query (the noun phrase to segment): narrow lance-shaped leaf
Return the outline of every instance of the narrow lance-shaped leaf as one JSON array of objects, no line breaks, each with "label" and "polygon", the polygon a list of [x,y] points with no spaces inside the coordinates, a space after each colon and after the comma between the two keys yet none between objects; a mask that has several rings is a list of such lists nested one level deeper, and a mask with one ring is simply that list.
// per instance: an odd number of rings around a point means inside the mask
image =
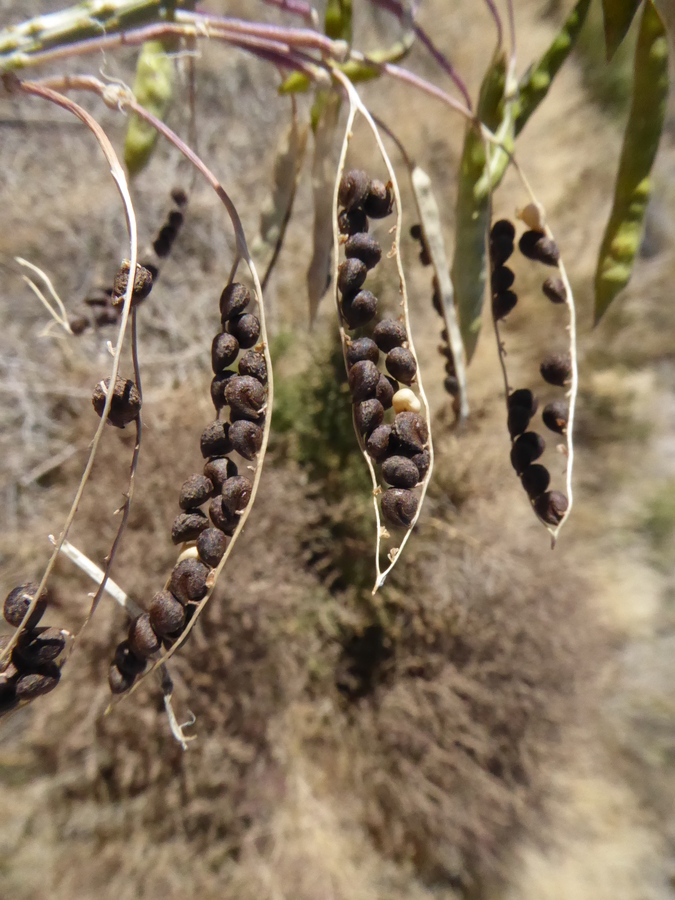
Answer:
[{"label": "narrow lance-shaped leaf", "polygon": [[643,11],[635,54],[634,80],[631,106],[625,133],[615,188],[613,207],[602,242],[595,279],[595,324],[600,319],[614,298],[627,284],[631,276],[634,259],[640,244],[651,187],[651,171],[663,127],[668,90],[668,48],[665,30],[652,1],[648,0]]},{"label": "narrow lance-shaped leaf", "polygon": [[626,35],[642,0],[602,0],[606,50],[608,62],[610,61]]},{"label": "narrow lance-shaped leaf", "polygon": [[[143,45],[139,56],[133,88],[133,92],[138,102],[160,120],[164,119],[172,96],[173,80],[173,63],[161,41],[149,41]],[[124,160],[130,174],[135,175],[147,165],[155,146],[158,135],[154,128],[135,114],[131,113],[127,130],[124,151]]]},{"label": "narrow lance-shaped leaf", "polygon": [[326,36],[334,40],[343,40],[350,44],[352,41],[352,0],[328,0],[325,16],[324,24]]}]

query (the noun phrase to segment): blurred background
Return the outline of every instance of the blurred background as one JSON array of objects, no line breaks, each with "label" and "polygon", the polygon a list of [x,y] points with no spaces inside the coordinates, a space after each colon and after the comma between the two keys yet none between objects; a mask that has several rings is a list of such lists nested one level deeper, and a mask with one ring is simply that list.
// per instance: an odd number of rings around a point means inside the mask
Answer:
[{"label": "blurred background", "polygon": [[[592,277],[611,198],[630,95],[633,32],[610,66],[604,60],[600,3],[594,2],[578,46],[518,142],[518,160],[547,211],[578,302],[580,360],[575,509],[554,553],[510,466],[502,383],[492,330],[487,322],[469,372],[470,422],[456,433],[439,348],[441,322],[431,305],[431,277],[408,230],[417,217],[400,152],[388,145],[402,188],[404,257],[415,340],[433,412],[437,468],[418,527],[385,589],[372,598],[374,529],[367,474],[355,440],[330,294],[310,330],[305,278],[312,247],[311,140],[283,253],[266,293],[277,389],[271,443],[255,507],[211,601],[185,647],[173,659],[178,717],[195,720],[187,753],[173,741],[153,679],[106,717],[108,662],[125,629],[124,613],[106,598],[78,643],[56,691],[0,723],[0,897],[243,900],[658,900],[675,896],[675,400],[675,248],[675,106],[669,105],[644,239],[631,283],[594,331]],[[56,328],[22,279],[17,255],[48,272],[72,317],[90,313],[83,299],[109,285],[127,248],[123,211],[99,147],[80,123],[39,99],[0,102],[0,270],[2,281],[0,344],[0,563],[3,591],[40,576],[72,499],[96,424],[90,392],[111,367],[106,345],[116,330],[101,324],[74,338]],[[198,435],[213,416],[209,393],[211,339],[219,327],[218,300],[232,261],[233,235],[217,197],[184,168],[175,151],[161,142],[149,166],[132,185],[142,245],[150,243],[169,212],[174,185],[190,192],[184,226],[139,319],[145,432],[132,515],[111,576],[139,603],[148,603],[176,560],[169,536],[181,483],[202,465]],[[237,50],[203,41],[195,58],[197,149],[231,194],[252,239],[271,189],[274,156],[290,117],[290,100],[277,96],[278,72]],[[450,247],[464,123],[434,100],[384,80],[361,88],[363,99],[395,132],[434,182]],[[70,539],[100,565],[114,537],[134,435],[109,428]],[[542,353],[563,340],[563,321],[540,294],[541,269],[514,257],[520,303],[503,329],[514,386],[535,385]],[[494,24],[482,3],[426,0],[418,16],[475,95],[494,48]],[[546,49],[572,4],[516,0],[519,74]],[[92,584],[66,559],[58,561],[47,622],[77,630],[87,612]],[[396,20],[362,0],[355,3],[355,45],[365,50],[388,45],[400,34]],[[39,71],[85,73],[132,82],[137,53],[125,49]],[[188,62],[180,58],[169,124],[182,136],[190,132]],[[127,120],[92,97],[78,95],[121,151]],[[494,198],[494,215],[511,217],[528,200],[511,172]],[[357,129],[349,161],[381,177],[385,171],[366,132]],[[61,7],[60,3],[3,1],[0,26]],[[263,3],[210,2],[210,11],[282,21]],[[405,64],[440,84],[444,77],[419,46]],[[395,300],[395,277],[383,265],[377,293]]]}]

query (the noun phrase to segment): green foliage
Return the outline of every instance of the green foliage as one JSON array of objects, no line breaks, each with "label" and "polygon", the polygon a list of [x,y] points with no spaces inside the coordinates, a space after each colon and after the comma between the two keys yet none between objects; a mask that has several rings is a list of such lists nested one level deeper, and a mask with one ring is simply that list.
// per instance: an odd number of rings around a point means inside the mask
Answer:
[{"label": "green foliage", "polygon": [[635,29],[630,31],[608,64],[606,57],[604,41],[602,12],[599,6],[592,2],[585,23],[576,41],[577,56],[580,63],[586,88],[594,101],[610,114],[622,114],[629,105],[632,83],[632,65],[635,43]]},{"label": "green foliage", "polygon": [[642,527],[654,550],[658,552],[663,552],[671,547],[675,532],[675,481],[671,480],[659,486],[659,490],[648,500]]},{"label": "green foliage", "polygon": [[[149,41],[143,45],[138,61],[133,91],[138,103],[161,120],[165,115],[172,97],[173,85],[173,62],[167,54],[165,44],[160,41]],[[124,148],[124,160],[131,175],[137,174],[147,165],[156,144],[158,133],[151,125],[132,113],[130,117]]]},{"label": "green foliage", "polygon": [[626,35],[640,4],[641,0],[602,0],[605,41],[607,60],[610,62]]}]

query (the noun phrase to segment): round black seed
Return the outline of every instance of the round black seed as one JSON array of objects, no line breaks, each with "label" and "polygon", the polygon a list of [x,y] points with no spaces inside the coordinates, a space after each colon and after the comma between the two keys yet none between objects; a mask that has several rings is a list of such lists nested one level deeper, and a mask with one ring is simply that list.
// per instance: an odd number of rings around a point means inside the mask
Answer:
[{"label": "round black seed", "polygon": [[227,538],[219,529],[213,528],[209,528],[200,534],[197,540],[197,548],[201,561],[209,567],[214,568],[218,565],[225,551],[227,544]]},{"label": "round black seed", "polygon": [[417,366],[415,359],[410,350],[397,346],[392,349],[387,355],[385,363],[388,371],[395,379],[406,384],[411,384],[416,376]]},{"label": "round black seed", "polygon": [[567,297],[567,292],[564,284],[561,278],[553,276],[546,279],[542,286],[542,290],[546,297],[552,302],[558,304],[562,304],[566,303]]},{"label": "round black seed", "polygon": [[546,426],[551,430],[560,434],[564,434],[566,430],[567,426],[569,411],[568,403],[565,401],[555,401],[546,405],[542,413],[542,418]]},{"label": "round black seed", "polygon": [[494,319],[499,321],[506,317],[515,307],[517,303],[517,296],[513,291],[507,290],[494,295],[492,299],[492,311]]},{"label": "round black seed", "polygon": [[569,505],[567,497],[562,493],[558,491],[551,491],[541,495],[535,500],[534,507],[537,514],[542,520],[548,524],[555,526],[561,521]]},{"label": "round black seed", "polygon": [[384,416],[384,409],[381,403],[376,399],[368,399],[355,405],[354,410],[356,426],[360,434],[366,435],[382,424]]},{"label": "round black seed", "polygon": [[251,481],[244,476],[237,475],[228,479],[223,486],[222,491],[222,502],[224,507],[233,515],[237,513],[241,513],[246,507],[250,500],[253,486]]},{"label": "round black seed", "polygon": [[373,179],[370,184],[370,188],[363,203],[364,209],[368,217],[377,219],[386,217],[392,212],[394,203],[393,192],[390,185],[386,185],[379,180]]},{"label": "round black seed", "polygon": [[407,333],[405,327],[401,322],[391,319],[382,319],[376,326],[373,332],[373,339],[382,352],[388,353],[395,348],[401,346],[407,339]]},{"label": "round black seed", "polygon": [[[147,297],[152,289],[153,283],[153,277],[150,271],[142,265],[137,264],[134,285],[132,292],[132,305],[135,306]],[[112,304],[114,307],[123,305],[124,300],[124,296],[127,290],[130,270],[130,260],[124,260],[120,269],[115,276],[113,284],[113,291],[111,299]]]},{"label": "round black seed", "polygon": [[212,483],[206,476],[199,474],[195,474],[185,481],[182,486],[179,497],[179,505],[182,510],[189,510],[196,509],[212,496],[214,488]]},{"label": "round black seed", "polygon": [[186,205],[188,201],[188,197],[186,192],[182,187],[176,186],[171,191],[171,197],[173,201],[177,206],[182,207]]},{"label": "round black seed", "polygon": [[108,679],[110,689],[113,694],[120,694],[125,692],[131,688],[136,676],[123,674],[114,662],[109,666]]},{"label": "round black seed", "polygon": [[172,528],[171,537],[173,543],[178,544],[190,541],[196,540],[199,534],[208,527],[208,520],[202,510],[196,509],[189,512],[180,513],[174,520]]},{"label": "round black seed", "polygon": [[419,474],[419,480],[421,480],[425,477],[429,470],[431,460],[429,451],[425,449],[421,452],[411,457],[411,461],[416,464]]},{"label": "round black seed", "polygon": [[526,431],[532,417],[530,412],[525,406],[514,406],[509,409],[507,419],[507,425],[510,436],[514,438]]},{"label": "round black seed", "polygon": [[528,466],[542,455],[545,449],[545,443],[543,438],[535,432],[525,432],[516,439],[512,447],[510,457],[512,465],[518,475],[522,474]]},{"label": "round black seed", "polygon": [[214,337],[212,344],[212,348],[211,355],[213,372],[218,375],[236,360],[239,352],[239,345],[237,339],[232,335],[226,332],[221,332]]},{"label": "round black seed", "polygon": [[253,460],[262,447],[263,435],[263,429],[258,425],[252,422],[245,420],[240,420],[230,424],[230,436],[234,450],[247,460]]},{"label": "round black seed", "polygon": [[509,268],[503,265],[496,268],[493,272],[491,278],[491,289],[493,293],[500,293],[508,290],[513,285],[515,278],[513,271]]},{"label": "round black seed", "polygon": [[522,254],[528,258],[534,260],[541,262],[547,265],[556,266],[560,257],[558,249],[554,241],[548,237],[541,231],[530,230],[525,232],[521,237],[519,241],[519,248]]},{"label": "round black seed", "polygon": [[347,259],[339,264],[338,271],[337,282],[338,288],[343,295],[351,295],[357,293],[365,281],[367,273],[367,266],[359,259]]},{"label": "round black seed", "polygon": [[[13,652],[12,658],[16,663],[19,670],[23,671],[27,668],[34,668],[46,665],[56,660],[65,647],[66,641],[65,637],[58,628],[47,628],[27,631],[22,634]],[[0,647],[0,651],[4,648]]]},{"label": "round black seed", "polygon": [[[25,583],[13,589],[7,596],[4,602],[3,615],[8,624],[15,628],[20,626],[40,585],[33,583]],[[34,610],[26,624],[27,628],[31,629],[37,626],[45,611],[48,601],[48,595],[45,589],[37,602]]]},{"label": "round black seed", "polygon": [[358,362],[368,360],[377,365],[379,358],[379,349],[373,340],[364,336],[348,343],[346,355],[347,363],[349,369]]},{"label": "round black seed", "polygon": [[69,324],[71,331],[77,336],[83,333],[91,324],[89,318],[82,316],[71,318]]},{"label": "round black seed", "polygon": [[230,369],[225,369],[212,379],[210,388],[211,398],[216,410],[222,409],[227,403],[225,396],[225,391],[228,381],[236,376],[237,373]]},{"label": "round black seed", "polygon": [[208,461],[205,466],[204,470],[204,474],[212,483],[214,487],[214,493],[219,493],[227,479],[238,474],[238,470],[236,465],[230,458],[216,458]]},{"label": "round black seed", "polygon": [[380,376],[380,372],[375,364],[367,359],[354,364],[349,370],[348,375],[349,388],[354,402],[358,402],[375,397]]},{"label": "round black seed", "polygon": [[227,321],[227,331],[231,334],[235,336],[239,343],[241,349],[250,349],[258,342],[260,335],[260,324],[259,320],[256,316],[249,314],[234,317]]},{"label": "round black seed", "polygon": [[382,463],[382,475],[385,482],[394,487],[403,488],[413,488],[418,482],[420,477],[418,468],[413,460],[400,456],[391,456]]},{"label": "round black seed", "polygon": [[[130,380],[118,376],[116,380],[108,418],[108,422],[115,427],[123,428],[138,417],[141,407],[141,397],[134,383]],[[92,403],[98,416],[102,416],[110,382],[108,378],[96,385],[92,395]]]},{"label": "round black seed", "polygon": [[417,498],[411,491],[398,488],[389,488],[383,493],[381,503],[383,518],[390,525],[394,527],[409,527],[413,520],[417,511],[418,502]]},{"label": "round black seed", "polygon": [[569,380],[572,374],[571,359],[569,354],[552,354],[541,363],[540,370],[543,379],[548,383],[557,386],[564,386]]},{"label": "round black seed", "polygon": [[221,295],[219,303],[220,308],[221,320],[226,321],[242,314],[250,303],[251,295],[247,287],[241,283],[233,282],[225,287]]},{"label": "round black seed", "polygon": [[366,441],[366,448],[369,455],[377,462],[383,461],[391,452],[391,440],[393,432],[392,426],[388,425],[380,425],[370,434]]},{"label": "round black seed", "polygon": [[197,559],[191,558],[180,561],[173,569],[168,588],[170,592],[183,606],[189,602],[198,602],[206,595],[207,591],[206,581],[209,569]]},{"label": "round black seed", "polygon": [[134,653],[129,642],[125,640],[118,645],[115,651],[114,661],[119,670],[124,674],[135,676],[141,673],[145,667],[145,660]]},{"label": "round black seed", "polygon": [[499,236],[490,240],[490,255],[492,266],[496,268],[503,265],[512,256],[514,249],[513,240],[505,236]]},{"label": "round black seed", "polygon": [[380,375],[376,390],[376,398],[381,404],[384,410],[391,409],[393,397],[399,387],[397,382],[389,376]]},{"label": "round black seed", "polygon": [[177,631],[182,628],[185,620],[185,611],[182,605],[170,591],[164,590],[155,594],[149,608],[149,617],[153,629],[158,636],[162,637]]},{"label": "round black seed", "polygon": [[218,496],[212,500],[209,506],[209,514],[214,526],[220,530],[226,535],[231,536],[234,532],[240,519],[240,516],[232,512],[224,505],[222,496]]},{"label": "round black seed", "polygon": [[369,228],[368,219],[362,207],[355,207],[351,209],[342,211],[338,216],[338,229],[341,235],[353,235],[361,233],[367,233]]},{"label": "round black seed", "polygon": [[419,413],[411,412],[401,412],[396,415],[393,428],[393,436],[398,451],[406,455],[412,456],[422,452],[429,439],[429,434],[426,422]]},{"label": "round black seed", "polygon": [[153,242],[153,249],[158,257],[163,258],[168,256],[174,241],[177,235],[177,229],[169,225],[164,225],[160,230],[157,237]]},{"label": "round black seed", "polygon": [[167,221],[170,226],[177,230],[182,226],[184,218],[182,213],[178,210],[173,210],[168,214]]},{"label": "round black seed", "polygon": [[342,313],[347,324],[350,329],[358,328],[368,323],[375,317],[377,310],[377,299],[369,290],[361,290],[353,297],[343,297],[342,302]]},{"label": "round black seed", "polygon": [[212,457],[223,456],[232,451],[233,447],[229,435],[229,423],[220,420],[216,420],[209,425],[203,430],[200,440],[200,445],[202,456],[206,459]]},{"label": "round black seed", "polygon": [[266,393],[264,388],[258,380],[250,376],[236,376],[228,381],[225,390],[225,401],[240,418],[259,419],[266,402]]},{"label": "round black seed", "polygon": [[49,693],[58,685],[60,678],[60,673],[58,668],[53,665],[48,673],[37,673],[21,675],[16,682],[16,696],[19,701],[24,700],[31,700],[39,696]]},{"label": "round black seed", "polygon": [[343,174],[340,183],[338,191],[338,202],[340,206],[347,210],[362,204],[369,192],[371,185],[370,179],[364,171],[360,170],[352,170]]},{"label": "round black seed", "polygon": [[492,240],[505,238],[511,241],[513,241],[515,237],[515,227],[508,219],[501,219],[494,223],[491,229],[490,234],[491,241]]},{"label": "round black seed", "polygon": [[373,237],[365,233],[358,233],[349,237],[344,246],[345,256],[349,259],[353,258],[361,260],[369,271],[380,262],[382,252],[379,242]]},{"label": "round black seed", "polygon": [[546,491],[550,483],[550,475],[547,469],[543,465],[535,464],[527,467],[521,477],[522,484],[530,499],[534,500]]},{"label": "round black seed", "polygon": [[516,407],[524,407],[532,417],[536,412],[538,407],[538,402],[530,389],[517,389],[510,394],[508,400],[508,406],[510,410]]},{"label": "round black seed", "polygon": [[451,375],[444,379],[444,388],[450,395],[454,397],[458,396],[459,392],[459,382],[457,376]]},{"label": "round black seed", "polygon": [[131,623],[128,634],[128,640],[130,648],[135,655],[142,659],[146,658],[158,652],[160,645],[159,639],[152,628],[149,617],[146,612],[139,616]]},{"label": "round black seed", "polygon": [[263,354],[253,350],[250,350],[243,354],[239,362],[238,368],[240,376],[248,376],[254,378],[264,385],[266,385],[268,380],[267,369],[265,358]]}]

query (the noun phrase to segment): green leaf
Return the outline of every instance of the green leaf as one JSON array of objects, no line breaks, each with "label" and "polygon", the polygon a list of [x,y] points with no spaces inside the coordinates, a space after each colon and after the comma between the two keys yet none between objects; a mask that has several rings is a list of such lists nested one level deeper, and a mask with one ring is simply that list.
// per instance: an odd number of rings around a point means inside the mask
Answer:
[{"label": "green leaf", "polygon": [[333,40],[343,40],[350,44],[352,41],[352,0],[328,0],[325,16],[325,32],[326,36]]},{"label": "green leaf", "polygon": [[[138,60],[133,92],[138,102],[159,119],[163,119],[167,111],[172,96],[174,71],[172,59],[167,55],[165,45],[160,41],[151,41],[143,44]],[[125,140],[124,157],[130,175],[136,175],[147,165],[157,141],[157,132],[151,125],[132,113],[130,117]]]},{"label": "green leaf", "polygon": [[610,61],[625,37],[639,7],[641,0],[602,0],[607,60]]},{"label": "green leaf", "polygon": [[595,279],[595,324],[599,321],[615,297],[627,284],[631,276],[634,259],[640,245],[651,188],[651,171],[661,136],[665,114],[668,91],[668,45],[665,29],[652,0],[648,0],[644,7],[635,54],[633,94],[619,165],[615,189],[613,206],[601,245]]}]

